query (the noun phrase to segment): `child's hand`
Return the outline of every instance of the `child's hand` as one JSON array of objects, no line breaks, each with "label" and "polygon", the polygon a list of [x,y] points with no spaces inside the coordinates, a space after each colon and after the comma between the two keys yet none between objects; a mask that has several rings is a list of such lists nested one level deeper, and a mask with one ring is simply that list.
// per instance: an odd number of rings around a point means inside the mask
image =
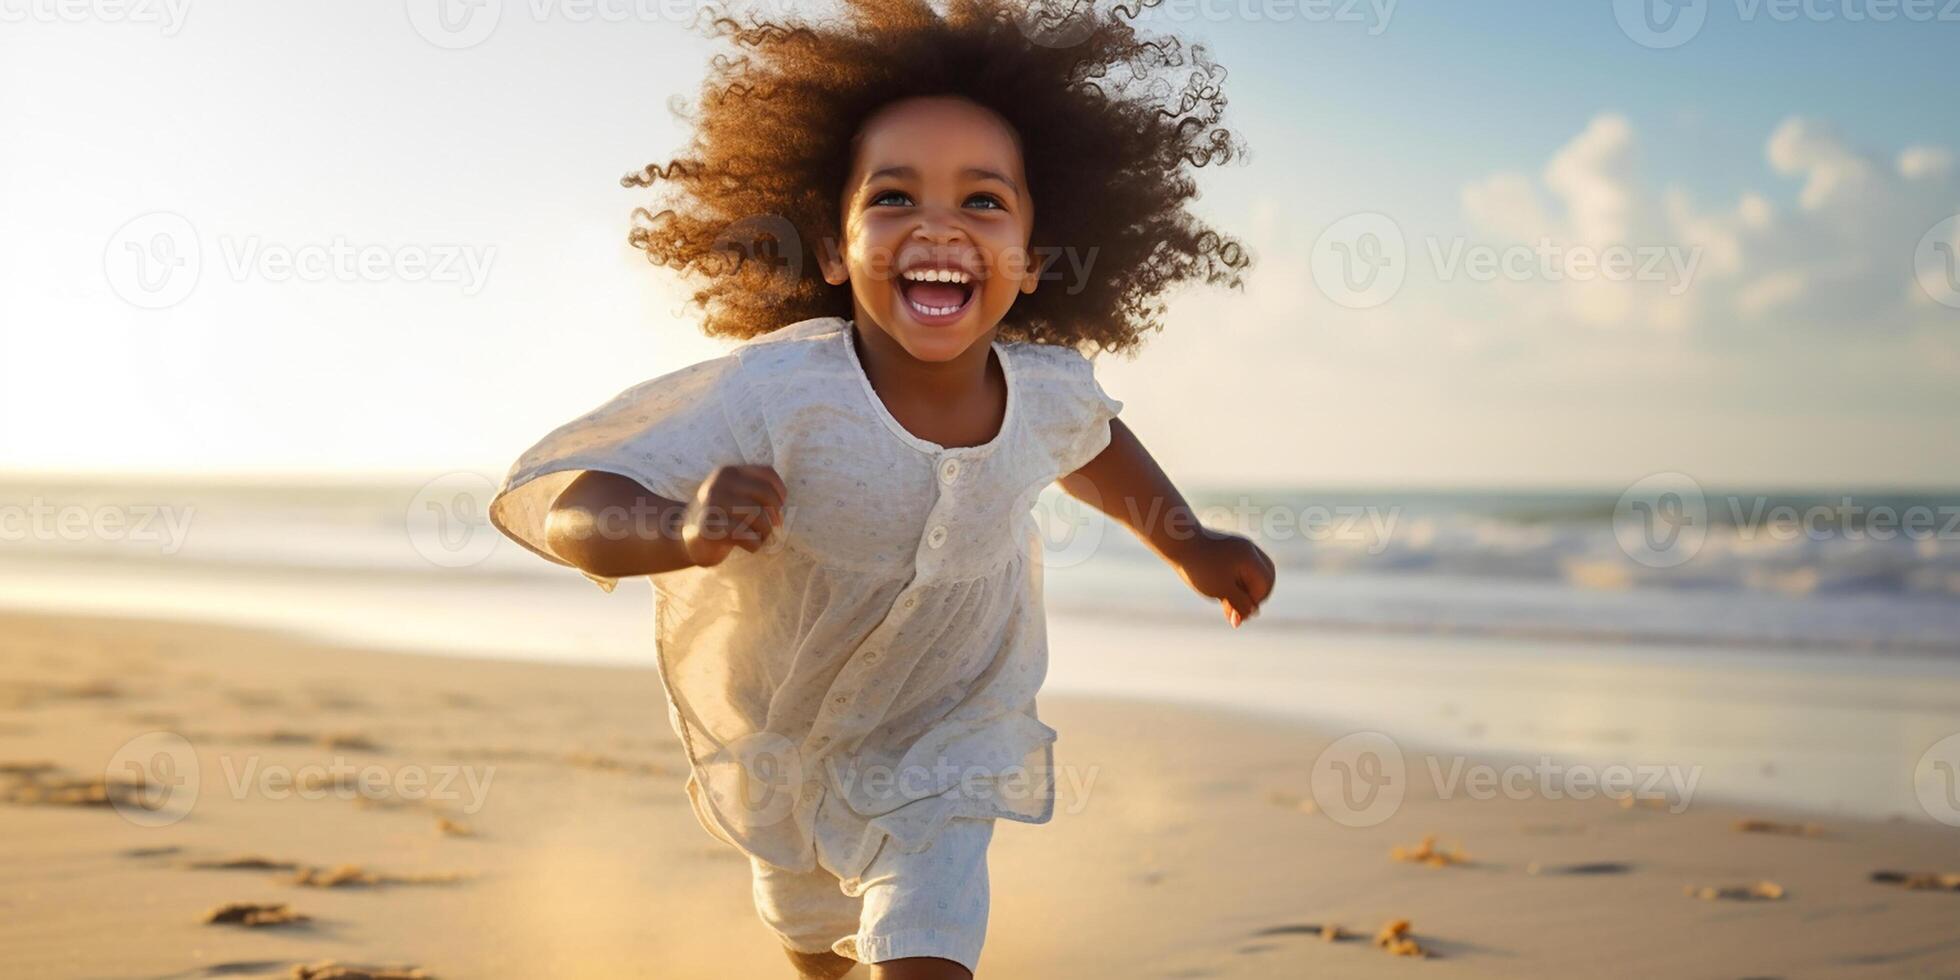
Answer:
[{"label": "child's hand", "polygon": [[719,467],[700,486],[682,514],[682,541],[688,558],[703,568],[718,565],[737,547],[752,553],[760,549],[780,522],[787,493],[786,486],[773,468],[757,464]]},{"label": "child's hand", "polygon": [[1271,592],[1277,575],[1274,563],[1259,547],[1245,537],[1204,528],[1175,565],[1186,582],[1200,594],[1220,600],[1227,621],[1236,628],[1257,612],[1259,606]]}]

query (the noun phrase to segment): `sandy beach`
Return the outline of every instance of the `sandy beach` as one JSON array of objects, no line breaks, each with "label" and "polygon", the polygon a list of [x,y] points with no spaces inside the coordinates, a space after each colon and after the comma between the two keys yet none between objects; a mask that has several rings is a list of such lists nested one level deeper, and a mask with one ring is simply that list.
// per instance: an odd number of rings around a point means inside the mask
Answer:
[{"label": "sandy beach", "polygon": [[[685,802],[679,754],[652,670],[445,658],[341,648],[287,634],[193,624],[10,615],[0,622],[0,975],[30,977],[277,977],[316,963],[414,968],[436,977],[790,977],[751,909],[746,865],[697,826]],[[1950,976],[1960,974],[1960,893],[1873,880],[1873,872],[1960,872],[1960,831],[1925,821],[1860,822],[1674,800],[1550,799],[1537,792],[1477,799],[1458,781],[1446,800],[1433,778],[1479,761],[1410,753],[1405,798],[1382,823],[1352,827],[1314,803],[1313,765],[1336,732],[1204,708],[1073,695],[1043,699],[1066,775],[1053,824],[1002,826],[991,859],[994,903],[983,977]],[[1373,937],[1399,919],[1424,958],[1392,956]],[[123,784],[146,772],[168,801],[149,795]]]}]

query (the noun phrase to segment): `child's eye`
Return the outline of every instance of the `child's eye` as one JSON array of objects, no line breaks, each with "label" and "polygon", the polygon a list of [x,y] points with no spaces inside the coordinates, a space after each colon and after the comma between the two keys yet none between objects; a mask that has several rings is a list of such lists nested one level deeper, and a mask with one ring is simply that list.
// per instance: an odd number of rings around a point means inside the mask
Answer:
[{"label": "child's eye", "polygon": [[1004,202],[995,195],[987,193],[977,193],[967,198],[966,207],[979,207],[983,209],[989,209],[1004,210],[1005,206]]},{"label": "child's eye", "polygon": [[870,202],[870,206],[896,206],[900,207],[909,206],[913,203],[909,196],[900,190],[887,190],[874,195]]}]

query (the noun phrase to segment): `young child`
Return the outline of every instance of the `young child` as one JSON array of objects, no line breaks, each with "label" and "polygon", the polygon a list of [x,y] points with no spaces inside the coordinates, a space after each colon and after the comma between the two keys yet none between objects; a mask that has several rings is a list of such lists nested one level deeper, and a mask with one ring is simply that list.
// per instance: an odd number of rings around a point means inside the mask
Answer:
[{"label": "young child", "polygon": [[490,510],[496,526],[531,549],[610,588],[623,576],[653,576],[658,660],[672,722],[692,763],[687,793],[704,828],[750,857],[755,905],[803,977],[839,977],[860,960],[883,980],[972,977],[988,920],[987,848],[997,818],[1043,823],[1053,815],[1053,730],[1038,719],[1035,700],[1047,666],[1036,496],[1054,482],[1138,535],[1199,593],[1218,600],[1233,627],[1255,613],[1274,585],[1274,564],[1246,538],[1203,527],[1100,388],[1082,348],[1128,351],[1157,323],[1165,290],[1193,279],[1237,286],[1244,251],[1191,216],[1192,170],[1235,151],[1219,120],[1221,71],[1171,40],[1147,39],[1114,15],[1085,11],[1046,22],[1000,0],[956,0],[944,11],[910,0],[849,0],[835,23],[715,22],[740,53],[715,59],[687,156],[628,179],[663,196],[660,212],[642,211],[631,239],[656,263],[697,280],[708,333],[744,340],[728,354],[645,382],[550,434],[519,460]]}]

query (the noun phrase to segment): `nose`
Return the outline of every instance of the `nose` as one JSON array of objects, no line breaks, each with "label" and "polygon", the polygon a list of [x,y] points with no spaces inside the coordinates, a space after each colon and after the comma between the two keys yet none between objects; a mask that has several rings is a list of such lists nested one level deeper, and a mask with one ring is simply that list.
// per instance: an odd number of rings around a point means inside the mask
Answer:
[{"label": "nose", "polygon": [[963,225],[958,219],[956,212],[943,208],[934,207],[926,209],[922,212],[919,225],[914,232],[914,237],[931,244],[948,244],[967,241],[967,237]]}]

